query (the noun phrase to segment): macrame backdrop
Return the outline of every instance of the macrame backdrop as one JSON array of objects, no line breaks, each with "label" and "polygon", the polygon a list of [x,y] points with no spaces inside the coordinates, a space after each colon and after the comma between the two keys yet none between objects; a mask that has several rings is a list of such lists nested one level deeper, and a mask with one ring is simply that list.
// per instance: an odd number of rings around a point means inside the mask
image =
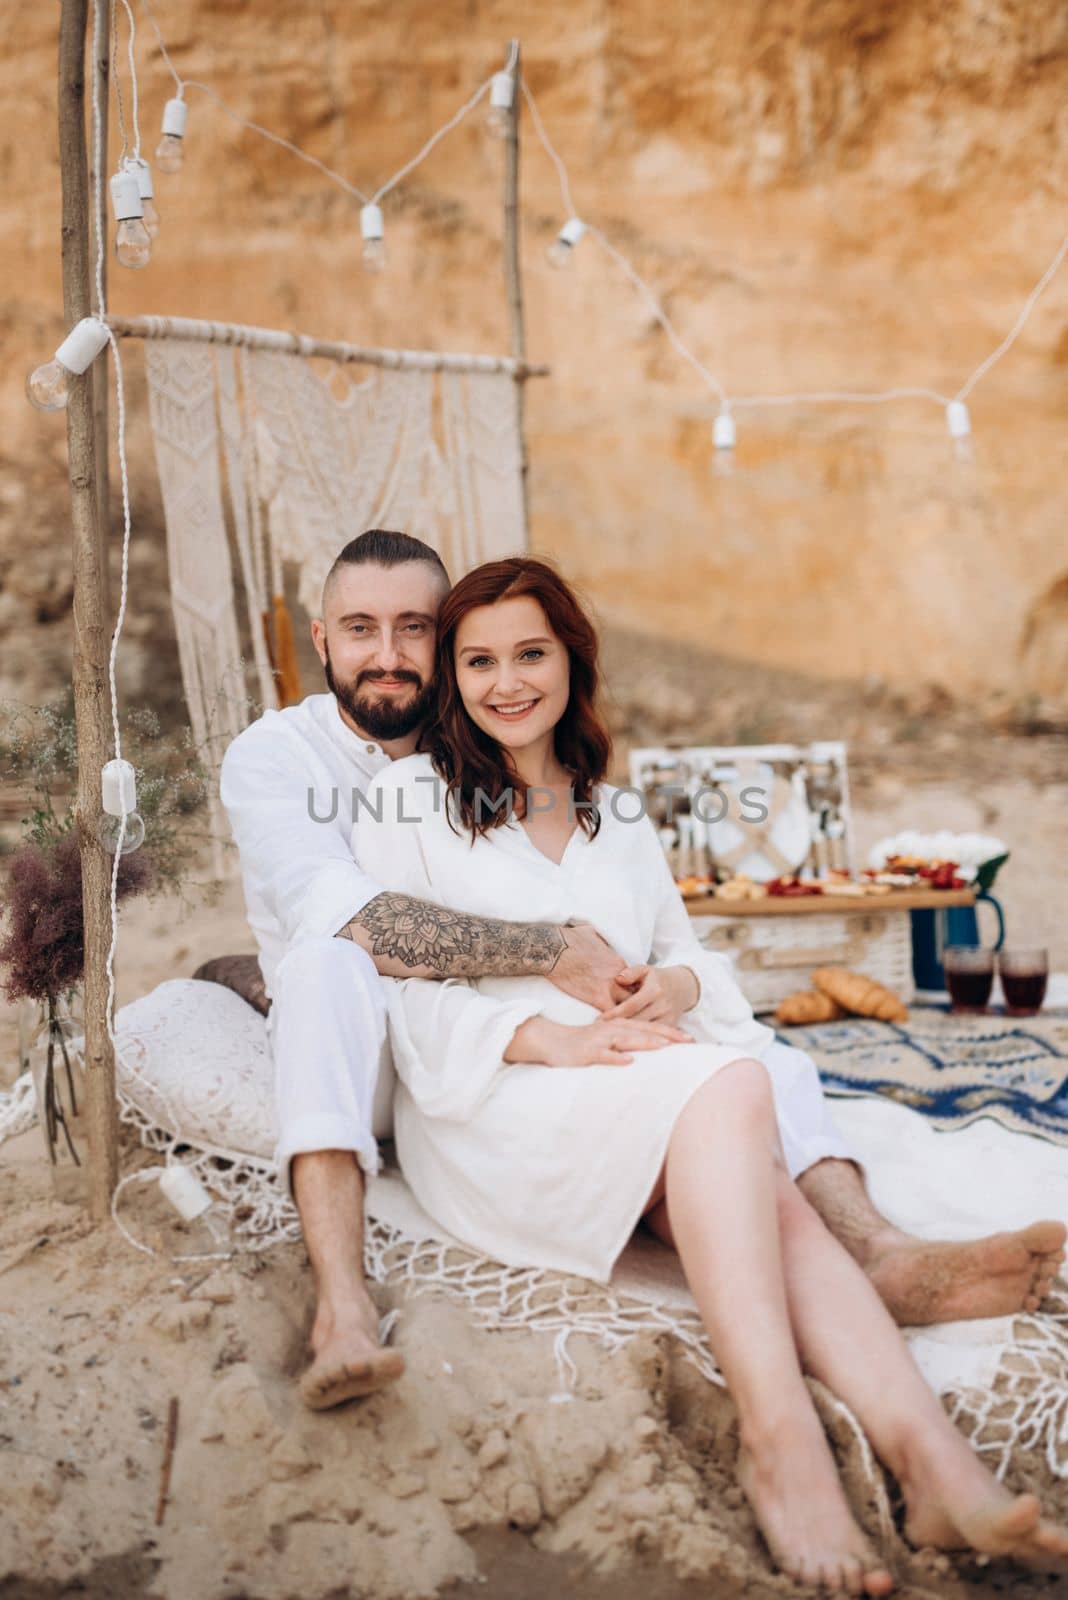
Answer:
[{"label": "macrame backdrop", "polygon": [[[439,552],[454,579],[482,561],[522,552],[526,547],[516,378],[510,371],[458,371],[421,368],[342,365],[283,351],[162,337],[145,342],[150,411],[166,524],[172,600],[183,682],[194,736],[213,777],[227,744],[256,713],[278,702],[264,628],[275,597],[284,594],[283,565],[295,564],[301,605],[316,615],[324,576],[341,546],[371,526],[389,527],[417,535]],[[252,660],[242,660],[231,549],[235,550],[248,618]]]}]

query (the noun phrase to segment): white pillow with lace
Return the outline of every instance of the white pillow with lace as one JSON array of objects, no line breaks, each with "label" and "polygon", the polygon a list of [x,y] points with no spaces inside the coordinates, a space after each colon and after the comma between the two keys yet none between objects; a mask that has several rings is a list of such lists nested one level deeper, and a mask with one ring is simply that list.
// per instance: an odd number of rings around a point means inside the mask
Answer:
[{"label": "white pillow with lace", "polygon": [[266,1019],[232,991],[216,983],[180,978],[166,981],[119,1011],[116,1018],[116,1073],[119,1090],[147,1119],[184,1141],[217,1155],[246,1155],[271,1160],[277,1139],[273,1063]]}]

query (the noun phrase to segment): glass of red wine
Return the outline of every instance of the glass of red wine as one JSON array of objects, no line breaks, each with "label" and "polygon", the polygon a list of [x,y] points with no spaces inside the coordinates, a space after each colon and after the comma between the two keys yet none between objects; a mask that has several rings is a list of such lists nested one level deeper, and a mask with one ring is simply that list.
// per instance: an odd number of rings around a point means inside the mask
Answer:
[{"label": "glass of red wine", "polygon": [[975,946],[947,946],[943,952],[942,961],[953,1013],[986,1014],[993,984],[994,970],[994,953],[991,949]]},{"label": "glass of red wine", "polygon": [[1008,947],[998,952],[998,967],[1007,1015],[1019,1017],[1035,1015],[1041,1009],[1046,994],[1049,966],[1048,951],[1043,948],[1016,948]]}]

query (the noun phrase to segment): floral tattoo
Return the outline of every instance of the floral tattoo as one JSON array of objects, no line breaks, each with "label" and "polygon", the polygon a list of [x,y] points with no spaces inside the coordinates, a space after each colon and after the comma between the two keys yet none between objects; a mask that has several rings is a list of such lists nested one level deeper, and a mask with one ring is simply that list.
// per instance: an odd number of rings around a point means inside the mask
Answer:
[{"label": "floral tattoo", "polygon": [[466,914],[399,893],[383,892],[366,905],[337,935],[362,944],[366,943],[371,955],[390,958],[410,969],[421,968],[440,976],[517,976],[552,972],[568,943],[561,927],[542,923],[520,923]]}]

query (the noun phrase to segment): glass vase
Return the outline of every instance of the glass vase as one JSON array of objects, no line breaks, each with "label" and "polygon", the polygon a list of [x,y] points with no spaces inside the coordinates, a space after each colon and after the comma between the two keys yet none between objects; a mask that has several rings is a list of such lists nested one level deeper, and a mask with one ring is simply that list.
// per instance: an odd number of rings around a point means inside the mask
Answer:
[{"label": "glass vase", "polygon": [[71,1046],[82,1034],[81,999],[75,990],[62,996],[50,997],[39,1004],[35,1025],[30,1029],[27,1045],[40,1122],[51,1169],[56,1198],[68,1203],[84,1202],[88,1192],[84,1070],[80,1053]]}]

